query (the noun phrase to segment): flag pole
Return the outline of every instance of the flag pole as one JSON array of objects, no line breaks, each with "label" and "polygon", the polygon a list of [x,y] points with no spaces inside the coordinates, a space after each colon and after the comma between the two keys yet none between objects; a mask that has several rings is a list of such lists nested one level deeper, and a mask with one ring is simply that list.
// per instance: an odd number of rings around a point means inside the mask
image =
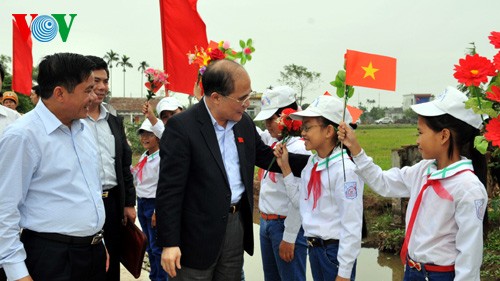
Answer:
[{"label": "flag pole", "polygon": [[[347,105],[348,96],[347,87],[345,83],[344,84],[344,105],[343,109],[342,122],[345,122],[346,109]],[[342,161],[343,175],[344,183],[346,182],[346,178],[345,165],[343,151],[343,143],[342,141],[340,146],[341,152],[341,157]]]}]

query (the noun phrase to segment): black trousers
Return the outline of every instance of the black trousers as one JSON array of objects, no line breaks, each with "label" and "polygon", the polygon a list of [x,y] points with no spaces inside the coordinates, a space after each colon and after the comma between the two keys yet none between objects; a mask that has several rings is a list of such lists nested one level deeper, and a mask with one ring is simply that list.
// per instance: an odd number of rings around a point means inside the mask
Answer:
[{"label": "black trousers", "polygon": [[106,261],[105,246],[101,243],[94,245],[80,245],[68,244],[43,238],[33,235],[22,233],[21,238],[27,254],[26,265],[33,280],[70,281],[105,281]]},{"label": "black trousers", "polygon": [[104,232],[104,239],[106,247],[110,256],[110,262],[108,271],[106,274],[106,281],[120,281],[120,260],[121,230],[122,219],[124,210],[120,206],[120,193],[117,186],[108,191],[108,197],[103,199],[106,216],[105,223],[103,228]]},{"label": "black trousers", "polygon": [[0,268],[0,281],[7,281],[6,275],[4,270],[2,269],[4,268]]}]

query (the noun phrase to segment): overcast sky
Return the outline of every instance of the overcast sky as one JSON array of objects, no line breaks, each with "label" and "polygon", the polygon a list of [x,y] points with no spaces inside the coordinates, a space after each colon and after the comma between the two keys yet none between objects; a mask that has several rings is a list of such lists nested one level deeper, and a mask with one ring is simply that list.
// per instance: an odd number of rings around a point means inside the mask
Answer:
[{"label": "overcast sky", "polygon": [[[235,47],[239,39],[253,38],[256,50],[253,59],[245,65],[251,77],[253,90],[262,91],[269,85],[278,85],[277,79],[284,66],[293,63],[321,73],[321,82],[306,93],[306,103],[326,91],[334,92],[335,88],[329,85],[342,65],[344,52],[349,49],[395,57],[397,61],[397,77],[396,92],[373,90],[357,87],[355,95],[349,103],[356,106],[360,101],[366,105],[366,99],[374,99],[383,106],[401,106],[403,95],[413,93],[439,93],[448,85],[457,85],[453,75],[453,67],[464,54],[469,42],[475,42],[478,53],[491,59],[495,52],[487,37],[492,30],[500,31],[500,0],[423,0],[417,1],[395,0],[352,0],[348,1],[328,0],[198,0],[198,9],[207,27],[208,40],[229,40]],[[58,13],[77,14],[66,43],[62,42],[59,36],[46,44],[33,40],[33,57],[36,65],[44,55],[56,52],[73,52],[102,56],[111,49],[120,54],[130,56],[134,67],[126,71],[126,96],[141,96],[141,74],[137,71],[140,61],[147,61],[151,67],[163,68],[159,8],[158,0],[88,0],[84,1],[68,0],[3,0],[0,9],[0,54],[12,55],[12,13],[30,13],[47,14]],[[123,96],[123,73],[121,69],[113,68],[112,91],[114,96]]]}]

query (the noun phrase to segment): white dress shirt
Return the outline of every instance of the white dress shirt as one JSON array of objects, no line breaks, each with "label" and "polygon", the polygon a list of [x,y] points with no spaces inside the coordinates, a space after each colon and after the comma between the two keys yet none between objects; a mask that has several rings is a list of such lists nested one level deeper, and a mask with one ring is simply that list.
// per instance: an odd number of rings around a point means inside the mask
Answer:
[{"label": "white dress shirt", "polygon": [[117,185],[117,180],[115,166],[115,138],[111,131],[111,130],[107,121],[109,113],[105,107],[101,103],[100,108],[100,113],[96,121],[92,117],[88,116],[86,120],[89,124],[96,139],[98,145],[97,148],[99,153],[100,169],[100,174],[103,190],[111,189]]},{"label": "white dress shirt", "polygon": [[406,226],[408,227],[409,220],[417,197],[423,185],[430,179],[439,179],[442,186],[453,197],[453,201],[446,200],[439,197],[431,186],[424,191],[420,207],[415,220],[408,248],[408,254],[414,261],[445,266],[455,264],[455,281],[465,281],[480,280],[480,268],[482,260],[483,236],[483,217],[487,203],[487,194],[483,185],[473,173],[469,172],[458,173],[465,170],[473,170],[472,161],[465,158],[441,170],[437,170],[435,160],[423,160],[411,167],[395,168],[383,172],[363,151],[353,159],[358,167],[356,171],[375,192],[387,197],[409,197],[409,201],[406,214]]},{"label": "white dress shirt", "polygon": [[0,139],[2,136],[3,132],[8,125],[9,125],[22,116],[18,113],[18,112],[6,107],[2,105],[0,105]]},{"label": "white dress shirt", "polygon": [[[283,240],[289,243],[295,243],[298,232],[301,226],[301,220],[298,206],[294,206],[288,197],[283,179],[283,175],[280,173],[276,173],[275,178],[276,182],[274,182],[268,174],[266,178],[261,178],[261,185],[259,197],[259,209],[262,213],[286,216],[285,222],[285,229],[283,235]],[[305,149],[304,141],[299,138],[301,137],[292,137],[287,142],[286,146],[289,152],[299,154],[311,155],[311,153]],[[271,146],[278,139],[273,138],[269,139],[267,144]],[[295,181],[300,181],[300,178],[295,177]]]},{"label": "white dress shirt", "polygon": [[9,280],[16,280],[29,274],[25,265],[26,254],[19,236],[20,229],[28,229],[38,232],[50,232],[82,237],[93,235],[102,229],[105,217],[98,163],[95,139],[86,123],[81,120],[73,121],[70,128],[61,123],[54,114],[50,112],[41,99],[35,108],[6,129],[0,143],[0,163],[3,163],[0,172],[0,249],[0,265],[4,268]]},{"label": "white dress shirt", "polygon": [[[346,152],[337,147],[328,158],[323,159],[316,155],[312,155],[301,174],[300,187],[291,174],[284,178],[288,194],[294,204],[299,204],[305,237],[311,237],[320,238],[324,240],[333,239],[339,239],[339,248],[337,257],[339,262],[338,275],[345,278],[350,278],[354,263],[360,252],[361,244],[363,205],[363,182],[354,171],[356,166],[349,158]],[[318,162],[317,171],[321,171],[321,193],[315,209],[313,209],[314,199],[313,192],[308,196],[307,188],[313,167]],[[342,154],[344,158],[346,180],[344,181],[342,162]]]},{"label": "white dress shirt", "polygon": [[231,204],[235,204],[239,202],[245,189],[244,185],[241,178],[239,155],[237,149],[233,128],[236,122],[228,120],[225,128],[219,125],[216,120],[212,115],[206,103],[205,104],[208,112],[213,124],[222,158],[230,186],[231,194]]}]

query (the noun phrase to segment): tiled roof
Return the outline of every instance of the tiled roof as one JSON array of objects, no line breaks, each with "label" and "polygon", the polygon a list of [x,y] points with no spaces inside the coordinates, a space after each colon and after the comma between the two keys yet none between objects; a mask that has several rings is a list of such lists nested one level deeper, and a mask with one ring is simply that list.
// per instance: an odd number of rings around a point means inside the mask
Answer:
[{"label": "tiled roof", "polygon": [[[146,100],[146,98],[142,98],[112,97],[109,101],[108,103],[114,107],[112,108],[115,108],[117,112],[142,112],[142,107],[144,103]],[[156,106],[161,98],[155,98],[150,100],[150,103],[154,110]]]}]

